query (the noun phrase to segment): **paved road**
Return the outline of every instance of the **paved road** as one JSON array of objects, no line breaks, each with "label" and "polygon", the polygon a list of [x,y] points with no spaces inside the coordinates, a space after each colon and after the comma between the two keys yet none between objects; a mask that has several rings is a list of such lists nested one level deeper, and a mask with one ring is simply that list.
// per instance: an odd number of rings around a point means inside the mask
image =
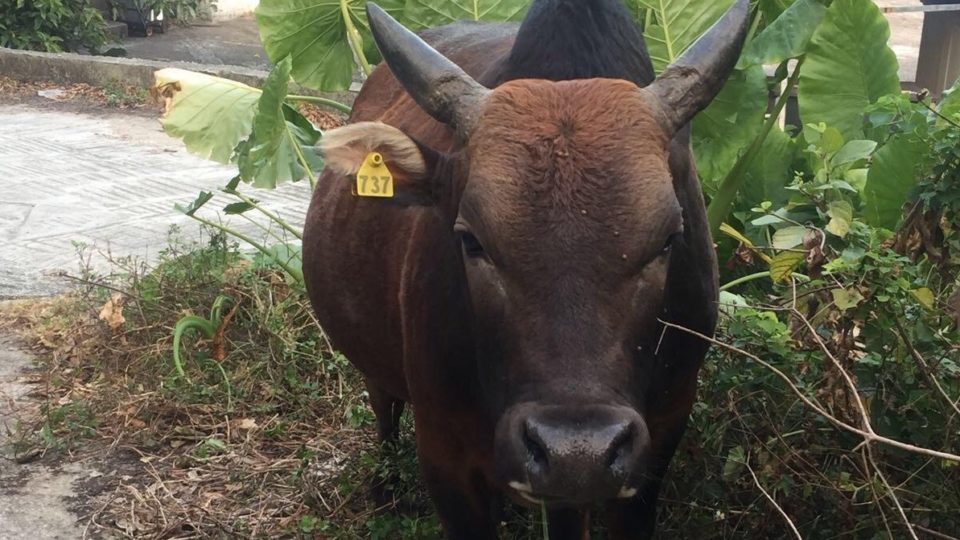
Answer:
[{"label": "paved road", "polygon": [[120,46],[127,50],[127,57],[159,60],[196,62],[203,64],[221,64],[241,66],[255,69],[268,70],[272,66],[260,41],[258,28],[252,16],[244,16],[236,19],[219,21],[212,24],[185,26],[173,26],[164,34],[155,34],[149,38],[133,36],[124,39]]},{"label": "paved road", "polygon": [[[165,246],[169,226],[178,223],[187,237],[200,231],[193,221],[172,210],[174,203],[191,201],[200,190],[216,190],[235,174],[234,169],[188,155],[181,143],[164,135],[156,119],[140,116],[97,112],[95,116],[23,105],[0,105],[0,298],[52,294],[67,285],[50,274],[63,269],[76,273],[78,261],[73,242],[82,242],[118,256],[131,255],[151,259]],[[101,473],[93,463],[77,463],[56,467],[41,465],[15,465],[0,455],[0,540],[70,540],[84,535],[71,504],[79,500],[78,482]],[[27,395],[33,388],[24,372],[31,366],[31,358],[0,334],[0,448],[4,448],[6,434],[15,431],[18,419],[33,417],[37,403]],[[310,188],[304,184],[293,184],[271,192],[258,191],[255,195],[273,209],[299,225],[306,208]],[[104,257],[94,257],[91,263],[101,268],[108,266]],[[215,209],[229,199],[222,195],[209,204]],[[254,235],[253,226],[241,224],[237,227]]]},{"label": "paved road", "polygon": [[[63,284],[49,275],[61,269],[76,273],[78,261],[73,242],[82,242],[118,256],[133,255],[150,259],[164,246],[169,227],[176,223],[189,235],[200,231],[193,221],[173,211],[173,204],[191,202],[200,190],[216,190],[235,174],[235,169],[197,158],[187,153],[180,142],[165,136],[155,118],[98,112],[96,116],[53,110],[39,110],[23,105],[0,106],[0,298],[48,294],[63,288]],[[284,186],[272,192],[256,191],[256,197],[294,222],[301,223],[309,197],[309,187],[303,183]],[[228,199],[221,194],[209,207],[220,208]],[[94,257],[94,264],[104,268],[104,258]]]}]

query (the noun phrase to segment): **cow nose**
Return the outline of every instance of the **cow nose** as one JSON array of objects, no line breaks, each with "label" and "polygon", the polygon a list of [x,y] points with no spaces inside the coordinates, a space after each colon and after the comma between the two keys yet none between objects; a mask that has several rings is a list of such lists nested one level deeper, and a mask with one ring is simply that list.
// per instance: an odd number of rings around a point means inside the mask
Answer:
[{"label": "cow nose", "polygon": [[549,501],[573,505],[587,504],[617,497],[629,491],[631,479],[649,445],[649,436],[644,422],[634,410],[628,408],[603,406],[582,408],[550,407],[531,411],[519,424],[518,436],[523,444],[513,446],[525,452],[525,471],[532,496]]}]

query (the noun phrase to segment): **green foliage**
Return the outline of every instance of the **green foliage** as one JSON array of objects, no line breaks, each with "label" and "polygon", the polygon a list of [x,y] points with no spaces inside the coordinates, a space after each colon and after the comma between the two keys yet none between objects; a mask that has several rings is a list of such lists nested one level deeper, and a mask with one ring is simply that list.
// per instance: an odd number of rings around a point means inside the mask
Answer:
[{"label": "green foliage", "polygon": [[652,17],[645,21],[646,25],[644,30],[645,40],[655,68],[658,73],[677,58],[732,5],[733,0],[706,1],[690,0],[637,0],[650,11]]},{"label": "green foliage", "polygon": [[823,122],[837,129],[847,138],[860,138],[862,134],[863,116],[866,107],[883,96],[899,92],[898,65],[896,57],[887,45],[889,26],[884,16],[873,2],[864,0],[835,0],[828,9],[822,24],[818,27],[812,38],[799,83],[799,98],[801,114],[805,122],[816,123]]},{"label": "green foliage", "polygon": [[292,61],[287,57],[275,65],[264,84],[253,120],[250,136],[237,147],[237,159],[241,178],[257,187],[273,188],[280,183],[299,180],[322,168],[322,161],[317,157],[314,147],[320,136],[319,131],[295,109],[284,101],[287,91]]},{"label": "green foliage", "polygon": [[155,73],[156,89],[167,101],[161,124],[169,135],[182,139],[191,153],[222,163],[229,163],[237,144],[250,133],[258,101],[263,93],[258,89],[230,80],[175,68],[166,68]]},{"label": "green foliage", "polygon": [[[791,389],[768,369],[725,349],[714,349],[702,377],[702,404],[695,408],[692,425],[699,448],[683,448],[678,455],[670,498],[694,502],[694,506],[670,509],[665,526],[682,519],[690,527],[720,525],[709,537],[735,537],[736,526],[768,537],[785,533],[784,523],[749,513],[757,488],[746,468],[748,464],[806,537],[873,537],[874,531],[889,530],[892,537],[907,536],[906,524],[888,521],[895,494],[912,524],[938,531],[957,531],[958,491],[942,489],[959,483],[958,468],[952,461],[931,462],[924,456],[874,445],[868,457],[857,445],[861,439],[840,430],[798,402],[794,392],[800,391],[846,423],[860,425],[856,401],[862,399],[873,428],[882,435],[924,447],[958,454],[960,378],[955,344],[960,338],[960,322],[950,306],[958,296],[960,260],[955,229],[960,220],[960,125],[944,120],[937,108],[896,94],[879,99],[866,113],[865,133],[874,139],[846,140],[841,131],[823,124],[808,124],[798,138],[805,146],[805,159],[795,161],[795,175],[781,204],[764,201],[747,212],[737,212],[749,243],[775,254],[771,272],[790,256],[789,272],[806,274],[802,279],[787,279],[783,285],[739,279],[738,296],[725,292],[721,340],[757,355],[790,376],[796,389]],[[856,396],[841,375],[841,366],[854,380]],[[685,474],[689,470],[708,471],[706,477]]]},{"label": "green foliage", "polygon": [[194,315],[187,315],[178,320],[174,328],[172,349],[174,364],[179,376],[187,378],[180,353],[180,345],[184,335],[190,330],[198,330],[205,338],[210,339],[215,337],[216,332],[223,322],[222,311],[224,305],[232,302],[228,296],[220,295],[215,299],[210,311],[210,315],[206,318]]},{"label": "green foliage", "polygon": [[363,10],[364,2],[357,0],[342,0],[319,3],[306,0],[263,0],[256,9],[256,16],[262,41],[270,59],[276,63],[289,55],[296,60],[292,65],[292,75],[300,83],[313,88],[324,90],[343,90],[349,87],[357,66],[347,35],[350,29],[364,20]]},{"label": "green foliage", "polygon": [[400,19],[406,26],[416,29],[434,27],[461,20],[484,21],[519,21],[526,12],[529,2],[514,0],[405,0],[403,4],[404,8]]},{"label": "green foliage", "polygon": [[941,102],[938,109],[941,114],[948,118],[951,118],[955,120],[960,116],[960,79],[958,79],[951,88],[944,92]]},{"label": "green foliage", "polygon": [[111,79],[104,84],[102,88],[106,100],[108,105],[121,108],[142,105],[147,102],[149,95],[145,89],[138,87],[126,85],[115,79]]},{"label": "green foliage", "polygon": [[797,0],[784,11],[771,20],[767,27],[752,40],[745,48],[738,63],[738,70],[754,65],[779,64],[786,60],[800,56],[805,52],[813,34],[817,29],[826,12],[826,8],[816,0]]},{"label": "green foliage", "polygon": [[[375,60],[378,56],[369,32],[364,11],[365,2],[358,0],[341,0],[322,3],[315,3],[304,0],[264,0],[257,8],[256,16],[264,46],[271,60],[277,62],[288,56],[293,57],[292,76],[297,82],[311,88],[327,91],[348,89],[358,69],[369,72],[368,57]],[[473,0],[469,1],[429,0],[388,0],[377,4],[410,28],[430,27],[466,19],[494,21],[517,20],[524,14],[528,2],[517,0]]]},{"label": "green foliage", "polygon": [[89,0],[0,0],[0,47],[51,52],[76,51],[83,49],[96,53],[109,41],[105,31],[105,23],[99,11],[90,5]]},{"label": "green foliage", "polygon": [[[252,259],[254,263],[260,266],[273,265],[282,268],[290,280],[300,288],[303,284],[302,261],[300,246],[284,235],[291,235],[297,240],[302,238],[301,233],[280,216],[260,206],[256,200],[248,197],[239,191],[240,175],[229,181],[221,191],[236,198],[239,202],[229,203],[223,209],[224,214],[237,215],[254,210],[267,221],[265,225],[262,220],[246,218],[252,223],[258,226],[267,237],[262,240],[253,238],[232,228],[221,221],[206,219],[197,213],[214,198],[211,192],[201,192],[195,200],[188,205],[174,204],[177,211],[213,229],[237,238],[259,253]],[[277,244],[266,244],[273,239]],[[274,227],[279,228],[279,232],[275,231]]]},{"label": "green foliage", "polygon": [[895,227],[900,220],[903,205],[916,180],[918,166],[923,158],[926,147],[923,141],[910,134],[901,134],[894,137],[877,152],[869,171],[865,188],[866,210],[866,220],[871,224],[891,229]]},{"label": "green foliage", "polygon": [[753,66],[734,72],[720,93],[710,106],[695,118],[692,127],[692,142],[698,172],[706,192],[711,194],[717,191],[719,182],[734,166],[761,130],[767,106],[767,89],[766,80],[762,67]]}]

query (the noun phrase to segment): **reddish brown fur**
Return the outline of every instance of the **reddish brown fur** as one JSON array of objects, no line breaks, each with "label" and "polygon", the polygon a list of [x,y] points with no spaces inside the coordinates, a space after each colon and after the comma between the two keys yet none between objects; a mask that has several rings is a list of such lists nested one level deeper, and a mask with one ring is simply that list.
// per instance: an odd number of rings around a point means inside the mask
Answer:
[{"label": "reddish brown fur", "polygon": [[[481,213],[494,210],[498,214],[486,221],[497,231],[489,235],[515,244],[516,253],[541,256],[540,250],[531,250],[531,243],[544,241],[544,227],[551,227],[565,245],[551,246],[558,256],[567,257],[586,243],[612,249],[604,262],[620,261],[622,253],[642,260],[663,245],[637,246],[637,242],[662,240],[668,228],[678,226],[673,215],[678,209],[666,158],[667,141],[634,84],[620,80],[591,79],[554,83],[532,80],[513,81],[496,88],[468,150],[473,165],[466,200]],[[610,232],[619,231],[618,241]]]},{"label": "reddish brown fur", "polygon": [[[351,179],[328,170],[321,178],[308,213],[304,243],[304,263],[310,297],[327,334],[365,375],[380,422],[396,399],[414,403],[418,451],[423,474],[450,538],[494,538],[495,521],[489,510],[491,497],[502,487],[494,472],[494,434],[498,418],[489,416],[490,383],[479,378],[472,323],[475,311],[500,309],[483,305],[503,294],[519,302],[504,314],[525,322],[504,329],[509,354],[534,358],[535,362],[507,362],[502,377],[526,383],[497,389],[501,407],[538,396],[587,402],[608,399],[646,412],[651,441],[652,482],[635,500],[612,503],[608,520],[616,538],[643,538],[652,530],[652,509],[661,476],[686,422],[705,345],[672,332],[659,343],[656,320],[661,305],[670,320],[710,333],[714,325],[715,263],[685,137],[671,142],[660,130],[636,85],[620,80],[595,79],[555,83],[531,80],[510,81],[494,90],[477,130],[460,156],[471,169],[447,171],[454,181],[446,204],[408,206],[351,196]],[[378,120],[397,127],[420,144],[441,153],[459,151],[451,130],[423,114],[382,65],[368,79],[355,105],[352,122]],[[482,81],[511,43],[508,39],[449,41],[438,48]],[[467,295],[464,273],[490,272],[465,264],[452,231],[455,220],[467,221],[497,265],[496,278]],[[601,348],[607,343],[618,343],[639,327],[648,356],[656,344],[674,366],[659,364],[645,371],[625,361],[620,347]],[[681,227],[681,206],[686,239],[674,255],[669,277],[666,260],[657,257],[666,237]],[[585,514],[552,513],[551,522],[566,524],[579,535],[585,528]],[[610,389],[626,382],[637,387],[650,385],[651,393]]]}]

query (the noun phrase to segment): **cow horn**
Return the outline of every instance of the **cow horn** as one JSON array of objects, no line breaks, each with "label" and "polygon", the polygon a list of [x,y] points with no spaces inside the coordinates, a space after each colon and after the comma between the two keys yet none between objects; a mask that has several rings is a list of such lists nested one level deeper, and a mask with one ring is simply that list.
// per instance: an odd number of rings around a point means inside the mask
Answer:
[{"label": "cow horn", "polygon": [[733,6],[706,32],[643,91],[657,104],[664,129],[671,136],[691,121],[694,116],[708,105],[721,90],[737,61],[744,43],[749,24],[749,0],[736,0]]},{"label": "cow horn", "polygon": [[465,73],[461,68],[434,49],[415,34],[399,23],[376,4],[368,3],[366,9],[369,25],[377,45],[384,59],[396,78],[422,109],[435,119],[454,128],[463,139],[468,138],[476,124],[482,105],[490,91]]}]

